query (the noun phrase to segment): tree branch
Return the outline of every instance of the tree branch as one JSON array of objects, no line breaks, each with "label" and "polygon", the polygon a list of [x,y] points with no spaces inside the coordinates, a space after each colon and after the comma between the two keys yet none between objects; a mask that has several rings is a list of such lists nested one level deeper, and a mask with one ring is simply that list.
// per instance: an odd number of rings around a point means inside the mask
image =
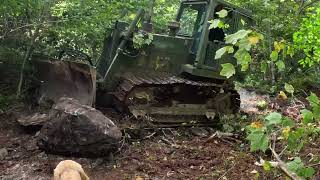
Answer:
[{"label": "tree branch", "polygon": [[302,12],[304,10],[308,7],[316,3],[320,2],[320,0],[314,0],[306,4],[305,3],[301,3],[301,5],[299,9],[297,14],[300,15]]}]

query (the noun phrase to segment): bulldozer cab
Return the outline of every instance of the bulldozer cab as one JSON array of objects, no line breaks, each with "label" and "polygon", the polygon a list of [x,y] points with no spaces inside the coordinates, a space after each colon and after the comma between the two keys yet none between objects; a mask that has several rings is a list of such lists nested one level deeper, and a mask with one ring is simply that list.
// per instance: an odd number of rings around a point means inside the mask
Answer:
[{"label": "bulldozer cab", "polygon": [[[177,36],[192,38],[193,40],[189,53],[194,56],[194,64],[186,64],[182,66],[183,71],[193,75],[198,76],[223,79],[219,74],[221,68],[221,64],[228,63],[236,64],[235,59],[230,55],[225,55],[222,59],[216,60],[214,58],[217,50],[225,46],[225,36],[235,32],[244,26],[241,22],[241,19],[248,22],[251,18],[250,12],[223,1],[219,0],[186,0],[181,3],[176,19],[176,20],[180,26],[177,32]],[[216,13],[224,9],[228,11],[228,15],[221,20],[230,27],[226,28],[218,28],[209,29],[210,23],[208,21],[219,18]]]},{"label": "bulldozer cab", "polygon": [[[153,37],[152,43],[142,50],[140,49],[131,53],[134,33],[138,30],[136,24],[143,16],[140,12],[129,28],[129,23],[121,22],[117,22],[112,30],[112,34],[106,39],[101,57],[99,61],[98,71],[102,76],[105,75],[104,81],[110,82],[116,74],[120,75],[124,72],[129,72],[133,71],[138,72],[143,68],[143,72],[149,74],[157,74],[160,72],[167,72],[175,75],[188,74],[194,76],[212,79],[220,79],[224,81],[225,77],[220,76],[221,64],[226,63],[231,63],[236,65],[236,60],[230,55],[224,55],[220,60],[215,60],[215,54],[217,50],[225,46],[224,38],[227,35],[235,32],[241,28],[241,19],[245,20],[250,19],[250,13],[247,11],[221,0],[183,0],[180,5],[174,22],[169,23],[169,33],[162,34],[152,33]],[[228,15],[221,20],[230,27],[224,29],[220,28],[209,29],[210,21],[218,18],[217,12],[224,10],[228,10]],[[123,37],[122,34],[127,34],[129,37]],[[127,32],[130,28],[130,33]]]}]

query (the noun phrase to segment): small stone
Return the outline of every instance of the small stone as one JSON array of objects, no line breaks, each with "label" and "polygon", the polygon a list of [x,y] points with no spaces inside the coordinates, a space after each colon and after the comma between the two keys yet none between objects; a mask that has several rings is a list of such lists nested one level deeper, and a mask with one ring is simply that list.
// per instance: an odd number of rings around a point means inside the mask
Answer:
[{"label": "small stone", "polygon": [[1,150],[0,148],[0,160],[4,160],[8,154],[8,152],[6,148],[2,148]]}]

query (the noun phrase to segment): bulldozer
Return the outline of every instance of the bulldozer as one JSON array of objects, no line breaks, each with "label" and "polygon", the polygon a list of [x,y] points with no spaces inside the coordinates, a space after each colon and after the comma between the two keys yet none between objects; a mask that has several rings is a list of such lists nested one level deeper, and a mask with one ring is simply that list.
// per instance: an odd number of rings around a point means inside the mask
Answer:
[{"label": "bulldozer", "polygon": [[[86,68],[74,64],[79,62],[59,61],[60,65],[55,65],[57,71],[52,70],[54,66],[50,65],[52,74],[50,81],[57,75],[58,69],[67,64],[70,73],[60,73],[60,76],[72,75],[67,82],[61,79],[54,81],[56,88],[67,89],[68,95],[78,97],[87,97],[83,104],[91,104],[97,107],[113,107],[120,113],[131,115],[139,126],[173,127],[180,126],[207,126],[216,123],[217,119],[223,115],[232,114],[238,112],[240,107],[240,97],[235,89],[233,79],[228,79],[220,75],[221,64],[228,63],[237,64],[235,58],[231,55],[224,55],[221,59],[215,60],[216,51],[226,45],[224,39],[226,35],[236,32],[244,26],[242,19],[248,20],[252,17],[250,12],[221,0],[182,0],[174,21],[168,23],[168,30],[163,33],[154,33],[151,14],[140,9],[131,23],[116,21],[109,36],[105,38],[103,50],[99,59],[94,68],[88,63]],[[218,18],[216,13],[224,9],[228,11],[228,15],[223,19],[229,25],[229,29],[216,28],[210,29],[210,20]],[[148,44],[137,49],[134,44],[134,38],[137,33],[143,34],[143,37],[152,37]],[[68,89],[67,83],[78,84],[81,90],[81,94],[73,92],[78,88]],[[49,70],[44,70],[39,76],[43,82],[50,83],[44,74],[48,74]],[[54,91],[53,85],[48,88],[44,88],[43,92]],[[97,69],[97,73],[92,73],[93,69]],[[92,98],[96,98],[93,104]],[[97,82],[95,85],[95,77]]]}]

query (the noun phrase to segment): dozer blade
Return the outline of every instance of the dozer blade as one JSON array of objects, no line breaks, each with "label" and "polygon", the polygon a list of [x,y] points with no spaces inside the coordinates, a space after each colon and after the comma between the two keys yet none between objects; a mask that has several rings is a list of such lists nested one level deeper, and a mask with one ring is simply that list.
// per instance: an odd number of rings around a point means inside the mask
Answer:
[{"label": "dozer blade", "polygon": [[58,101],[61,97],[68,97],[73,98],[79,100],[82,104],[91,106],[94,105],[95,100],[96,88],[96,70],[92,67],[86,64],[77,62],[65,61],[60,61],[46,58],[46,59],[33,58],[33,64],[35,68],[36,72],[36,77],[40,84],[38,98],[38,104],[47,103],[54,103]]}]

